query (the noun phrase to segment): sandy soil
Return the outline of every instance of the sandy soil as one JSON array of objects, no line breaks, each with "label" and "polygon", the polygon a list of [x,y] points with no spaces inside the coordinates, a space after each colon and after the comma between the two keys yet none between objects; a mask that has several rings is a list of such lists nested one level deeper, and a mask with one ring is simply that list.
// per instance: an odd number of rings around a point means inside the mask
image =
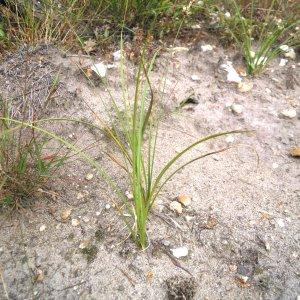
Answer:
[{"label": "sandy soil", "polygon": [[[226,82],[226,73],[220,70],[219,65],[227,59],[239,64],[238,58],[233,51],[216,47],[212,52],[202,52],[198,44],[189,50],[174,53],[166,52],[158,58],[151,78],[159,104],[167,115],[162,122],[158,141],[157,168],[175,153],[199,137],[219,131],[238,129],[255,130],[253,134],[236,135],[232,141],[222,138],[198,148],[189,157],[201,152],[232,145],[230,150],[198,162],[186,168],[166,186],[150,218],[149,227],[150,247],[142,253],[127,237],[126,229],[113,208],[106,207],[115,197],[96,172],[78,158],[70,161],[61,171],[47,189],[53,197],[40,197],[32,209],[9,219],[1,217],[0,230],[0,299],[59,299],[176,299],[171,296],[182,291],[188,299],[195,293],[195,299],[296,299],[300,296],[299,277],[300,273],[299,256],[299,160],[289,156],[289,149],[299,144],[300,131],[299,120],[299,63],[290,60],[285,67],[278,67],[279,57],[260,77],[243,79],[253,83],[253,89],[245,94],[237,90],[236,84]],[[108,84],[99,83],[96,87],[91,85],[78,68],[88,66],[92,62],[87,58],[65,55],[52,47],[41,46],[25,55],[23,50],[10,56],[0,67],[0,85],[5,96],[15,96],[18,102],[25,73],[24,60],[28,61],[31,86],[30,100],[38,106],[38,99],[42,99],[55,76],[59,74],[60,83],[55,103],[49,110],[49,114],[94,120],[93,115],[86,106],[91,106],[99,115],[104,116],[104,108],[109,105],[108,86],[117,100],[121,97],[119,68],[108,69]],[[109,142],[102,135],[72,124],[56,128],[63,135],[83,146],[96,141],[98,145],[89,152],[118,179],[124,192],[128,187],[125,175],[105,157],[104,151],[114,151]],[[169,204],[180,192],[192,196],[192,204],[179,216],[169,210]],[[175,259],[169,250],[180,246],[188,246],[189,254],[185,258]],[[291,119],[283,117],[280,112],[285,109],[297,109],[297,116]],[[134,67],[129,63],[128,71],[129,92],[132,88]],[[199,104],[190,104],[174,111],[188,97],[195,98]],[[244,106],[241,114],[234,114],[229,107],[234,103]],[[72,209],[71,218],[63,223],[60,216],[65,209]],[[88,173],[94,174],[93,180],[85,180]],[[73,227],[71,219],[79,220],[80,224]],[[191,75],[199,75],[199,81],[192,81]],[[45,231],[39,231],[42,225],[46,226]],[[88,246],[82,250],[82,243]]]}]

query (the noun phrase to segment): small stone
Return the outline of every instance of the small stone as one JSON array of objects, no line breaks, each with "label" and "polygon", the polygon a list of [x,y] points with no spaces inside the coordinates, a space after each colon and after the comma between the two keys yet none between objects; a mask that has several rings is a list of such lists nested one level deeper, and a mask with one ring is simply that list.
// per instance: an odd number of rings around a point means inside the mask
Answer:
[{"label": "small stone", "polygon": [[187,247],[185,246],[181,246],[183,247],[179,247],[177,248],[171,249],[172,255],[177,258],[186,257],[188,255],[189,251]]},{"label": "small stone", "polygon": [[108,210],[112,207],[111,206],[110,204],[106,204],[105,207],[106,210]]},{"label": "small stone", "polygon": [[284,44],[284,45],[279,46],[279,47],[282,51],[287,52],[291,49],[290,48],[289,46]]},{"label": "small stone", "polygon": [[91,66],[91,70],[95,72],[100,78],[104,78],[106,76],[107,70],[107,66],[101,62],[96,64],[95,64]]},{"label": "small stone", "polygon": [[287,58],[291,58],[289,59],[295,60],[296,58],[296,54],[294,50],[295,49],[290,49],[288,52],[284,53],[284,56]]},{"label": "small stone", "polygon": [[115,51],[113,54],[114,61],[120,61],[122,57],[122,53],[121,50],[117,50],[119,51]]},{"label": "small stone", "polygon": [[213,50],[213,46],[212,46],[208,44],[207,45],[203,45],[202,44],[201,49],[203,52],[212,51]]},{"label": "small stone", "polygon": [[271,250],[271,247],[269,243],[267,242],[264,243],[264,244],[266,251],[270,252],[269,251]]},{"label": "small stone", "polygon": [[284,58],[280,59],[280,61],[279,66],[282,67],[286,65],[288,61],[287,59],[282,59]]},{"label": "small stone", "polygon": [[186,207],[190,205],[191,204],[191,200],[192,200],[190,196],[184,194],[180,194],[177,198],[178,203],[179,202]]},{"label": "small stone", "polygon": [[272,168],[275,169],[276,169],[280,166],[278,164],[274,162],[273,164],[272,162]]},{"label": "small stone", "polygon": [[251,91],[253,87],[253,83],[251,82],[241,82],[239,83],[238,84],[238,90],[243,93],[245,93]]},{"label": "small stone", "polygon": [[220,68],[224,69],[227,73],[227,81],[230,82],[234,82],[239,83],[243,80],[242,79],[234,68],[231,61],[227,61],[227,63],[220,66]]},{"label": "small stone", "polygon": [[78,219],[72,219],[71,222],[72,226],[76,227],[77,226],[81,223],[80,222]]},{"label": "small stone", "polygon": [[226,137],[225,141],[230,144],[231,142],[232,144],[235,140],[233,136],[231,135],[230,135]]},{"label": "small stone", "polygon": [[295,109],[286,109],[281,111],[281,115],[287,118],[290,118],[291,119],[296,117],[297,115],[297,113]]},{"label": "small stone", "polygon": [[224,16],[227,18],[230,18],[231,16],[230,12],[226,11],[228,12],[225,12]]},{"label": "small stone", "polygon": [[125,192],[126,197],[130,200],[134,200],[132,199],[134,198],[132,193],[128,191]]},{"label": "small stone", "polygon": [[170,210],[171,210],[177,213],[177,214],[181,214],[183,210],[181,203],[180,203],[176,201],[172,201],[170,204]]},{"label": "small stone", "polygon": [[229,267],[228,267],[231,272],[236,272],[237,270],[237,266],[235,265],[229,265]]},{"label": "small stone", "polygon": [[88,247],[90,243],[90,241],[88,240],[84,240],[86,241],[82,241],[79,246],[80,249],[84,249]]},{"label": "small stone", "polygon": [[282,219],[277,219],[276,221],[279,227],[284,228],[285,226],[284,220]]},{"label": "small stone", "polygon": [[36,272],[36,282],[42,282],[44,279],[44,274],[42,270],[40,269],[39,268]]},{"label": "small stone", "polygon": [[95,216],[100,216],[101,212],[97,211],[95,214],[97,215]]},{"label": "small stone", "polygon": [[90,174],[87,174],[85,178],[87,178],[85,179],[89,181],[92,180],[94,175],[92,173],[88,173]]},{"label": "small stone", "polygon": [[236,114],[241,114],[243,111],[243,106],[239,104],[232,104],[231,107],[232,112]]},{"label": "small stone", "polygon": [[290,152],[289,152],[292,157],[300,157],[300,147],[294,147],[290,149]]},{"label": "small stone", "polygon": [[167,240],[163,240],[162,243],[165,247],[169,247],[171,243],[169,243],[171,242]]},{"label": "small stone", "polygon": [[265,88],[266,93],[271,94],[271,90],[269,88]]},{"label": "small stone", "polygon": [[81,219],[86,223],[87,223],[91,220],[87,217],[85,216]]},{"label": "small stone", "polygon": [[240,282],[244,284],[248,282],[249,278],[248,276],[240,275],[238,276],[237,277],[237,278]]},{"label": "small stone", "polygon": [[66,220],[70,217],[72,210],[71,209],[67,209],[61,212],[61,218],[62,220]]},{"label": "small stone", "polygon": [[45,231],[46,227],[45,225],[41,225],[39,229],[40,233],[41,232]]},{"label": "small stone", "polygon": [[84,198],[84,194],[80,192],[78,193],[76,199],[77,197],[77,200],[83,199]]},{"label": "small stone", "polygon": [[186,217],[185,215],[185,219],[188,223],[189,222],[195,218],[192,216],[187,215]]},{"label": "small stone", "polygon": [[191,78],[193,81],[200,81],[200,77],[197,75],[192,75]]}]

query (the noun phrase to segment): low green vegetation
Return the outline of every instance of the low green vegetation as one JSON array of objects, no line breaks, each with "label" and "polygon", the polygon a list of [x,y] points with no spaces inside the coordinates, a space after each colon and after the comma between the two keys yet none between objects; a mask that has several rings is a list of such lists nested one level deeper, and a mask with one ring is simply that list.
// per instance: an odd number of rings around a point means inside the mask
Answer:
[{"label": "low green vegetation", "polygon": [[[207,9],[214,7],[210,14],[219,21],[211,24],[221,33],[223,33],[223,41],[226,37],[228,41],[235,42],[240,49],[244,57],[248,74],[253,75],[260,73],[268,64],[272,59],[285,52],[292,51],[291,47],[295,47],[299,46],[300,37],[299,30],[299,7],[292,3],[289,7],[290,14],[286,15],[287,1],[279,1],[273,0],[262,3],[259,1],[244,1],[226,0],[223,7],[216,4],[212,6],[212,0]],[[290,56],[295,55],[291,53]]]},{"label": "low green vegetation", "polygon": [[[157,145],[159,129],[160,115],[158,111],[158,104],[154,97],[149,77],[153,63],[146,64],[142,58],[136,74],[135,85],[135,94],[131,95],[127,93],[128,90],[125,84],[125,78],[124,67],[122,67],[123,96],[122,103],[118,103],[112,98],[112,107],[117,121],[111,126],[105,124],[103,120],[99,118],[99,123],[103,124],[101,129],[105,132],[106,136],[114,143],[121,157],[121,159],[114,155],[109,155],[109,158],[121,169],[127,174],[129,189],[129,194],[133,196],[128,199],[123,194],[122,198],[126,212],[131,214],[133,222],[127,222],[132,237],[143,249],[147,247],[148,243],[147,230],[147,225],[151,209],[156,199],[159,195],[163,187],[181,170],[192,163],[213,154],[226,150],[222,149],[202,154],[184,162],[179,163],[180,159],[186,158],[186,154],[196,147],[205,142],[229,134],[240,133],[244,131],[223,132],[210,135],[200,139],[191,144],[175,155],[162,167],[156,165],[156,156],[160,150]],[[113,188],[119,185],[115,180]],[[110,114],[110,119],[114,118]]]},{"label": "low green vegetation", "polygon": [[[65,161],[66,155],[61,153],[61,147],[54,148],[49,146],[53,142],[51,138],[41,134],[34,128],[30,128],[22,122],[28,122],[27,110],[21,111],[21,119],[18,124],[13,121],[15,111],[12,110],[12,106],[9,101],[0,98],[0,196],[0,211],[11,211],[20,209],[25,207],[29,207],[33,199],[39,194],[39,197],[43,196],[43,187],[52,176],[56,173],[58,169]],[[30,121],[33,125],[38,120],[31,120]]]}]

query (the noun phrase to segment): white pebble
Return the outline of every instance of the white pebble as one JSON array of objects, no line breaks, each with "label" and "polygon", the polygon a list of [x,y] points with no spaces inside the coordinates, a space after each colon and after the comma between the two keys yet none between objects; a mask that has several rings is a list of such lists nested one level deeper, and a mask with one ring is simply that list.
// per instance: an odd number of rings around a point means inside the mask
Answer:
[{"label": "white pebble", "polygon": [[286,65],[288,61],[287,59],[282,59],[284,58],[280,59],[280,61],[279,66],[282,67]]},{"label": "white pebble", "polygon": [[46,227],[45,225],[41,225],[39,229],[40,233],[41,232],[45,231]]},{"label": "white pebble", "polygon": [[203,45],[202,44],[201,49],[203,52],[212,51],[213,50],[213,46],[212,46],[208,44],[207,45]]},{"label": "white pebble", "polygon": [[282,110],[281,113],[283,116],[291,119],[296,117],[297,115],[297,113],[295,109],[284,109],[286,110]]},{"label": "white pebble", "polygon": [[113,54],[114,61],[118,61],[121,60],[122,56],[121,50],[117,50],[119,51],[115,51]]},{"label": "white pebble", "polygon": [[273,164],[272,162],[272,168],[275,169],[276,169],[280,166],[278,164],[274,162]]},{"label": "white pebble", "polygon": [[181,214],[183,210],[182,207],[181,203],[180,203],[176,201],[172,201],[170,204],[170,210],[171,210],[179,214]]},{"label": "white pebble", "polygon": [[225,141],[228,143],[233,143],[235,139],[234,138],[232,135],[230,135],[226,137]]},{"label": "white pebble", "polygon": [[277,219],[277,222],[278,226],[282,228],[285,227],[285,224],[283,219]]},{"label": "white pebble", "polygon": [[228,60],[226,64],[221,64],[223,65],[219,66],[227,72],[227,81],[230,82],[234,82],[239,83],[243,80],[242,79],[234,68],[232,64],[233,63],[229,61]]},{"label": "white pebble", "polygon": [[191,78],[193,81],[199,81],[200,79],[201,78],[197,75],[192,75]]},{"label": "white pebble", "polygon": [[81,223],[80,222],[78,219],[72,219],[71,222],[72,226],[76,227],[77,226]]},{"label": "white pebble", "polygon": [[106,210],[108,210],[112,207],[111,206],[110,204],[106,204],[105,207]]},{"label": "white pebble", "polygon": [[91,66],[91,70],[93,70],[99,77],[104,78],[106,76],[107,70],[107,66],[101,62],[102,63],[95,64]]},{"label": "white pebble", "polygon": [[189,251],[187,247],[185,246],[181,246],[183,247],[179,247],[177,248],[171,249],[171,251],[174,257],[178,258],[185,257],[188,255]]},{"label": "white pebble", "polygon": [[243,111],[243,106],[239,104],[232,104],[231,107],[232,112],[236,114],[241,114]]}]

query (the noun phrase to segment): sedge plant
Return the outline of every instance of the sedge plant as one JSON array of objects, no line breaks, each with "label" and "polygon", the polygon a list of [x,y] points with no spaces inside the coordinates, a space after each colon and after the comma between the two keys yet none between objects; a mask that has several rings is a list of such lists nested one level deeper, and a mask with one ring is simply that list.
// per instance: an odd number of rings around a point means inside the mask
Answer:
[{"label": "sedge plant", "polygon": [[154,60],[147,65],[142,58],[139,64],[135,80],[135,91],[132,98],[124,85],[125,79],[123,63],[121,69],[122,69],[121,76],[123,84],[123,95],[121,103],[117,103],[111,96],[113,111],[117,121],[114,125],[110,126],[106,124],[98,117],[102,129],[109,138],[115,145],[121,155],[122,159],[117,158],[115,155],[109,155],[110,159],[127,174],[130,191],[132,195],[132,202],[126,200],[126,206],[131,214],[134,221],[130,229],[131,236],[143,250],[148,246],[147,226],[151,209],[164,186],[181,170],[190,164],[205,157],[226,150],[222,149],[202,154],[187,161],[181,164],[178,163],[188,152],[203,143],[225,135],[244,132],[239,130],[228,132],[222,132],[206,136],[197,140],[175,155],[161,167],[157,166],[157,155],[160,150],[157,143],[161,116],[158,111],[157,105],[151,85],[149,75]]},{"label": "sedge plant", "polygon": [[257,5],[256,1],[252,0],[248,6],[250,10],[250,17],[246,16],[243,12],[240,4],[235,0],[230,0],[229,3],[231,5],[233,12],[233,16],[232,16],[222,18],[235,41],[241,49],[247,66],[247,73],[250,75],[254,75],[263,71],[270,61],[281,53],[293,46],[299,45],[299,40],[297,43],[296,35],[291,31],[299,24],[299,20],[278,19],[275,15],[275,8],[276,0],[269,0],[268,7],[264,9],[265,12],[263,20],[257,20],[254,15]]}]

